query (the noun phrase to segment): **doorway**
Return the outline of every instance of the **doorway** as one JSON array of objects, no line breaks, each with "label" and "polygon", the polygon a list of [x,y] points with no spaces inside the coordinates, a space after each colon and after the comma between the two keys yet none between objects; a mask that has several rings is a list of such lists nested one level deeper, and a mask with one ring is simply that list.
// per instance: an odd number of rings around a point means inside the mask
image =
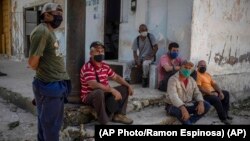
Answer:
[{"label": "doorway", "polygon": [[119,32],[120,16],[121,0],[105,0],[105,13],[104,36],[104,43],[106,48],[105,51],[105,60],[114,60],[118,59],[119,40]]}]

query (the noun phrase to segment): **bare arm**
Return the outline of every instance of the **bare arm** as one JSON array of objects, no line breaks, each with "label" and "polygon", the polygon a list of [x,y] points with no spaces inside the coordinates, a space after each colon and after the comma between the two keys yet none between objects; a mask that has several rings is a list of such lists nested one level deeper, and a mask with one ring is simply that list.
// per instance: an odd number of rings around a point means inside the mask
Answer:
[{"label": "bare arm", "polygon": [[106,86],[102,84],[97,82],[98,81],[88,81],[87,84],[93,89],[101,89],[105,92],[111,92],[112,91],[112,87]]},{"label": "bare arm", "polygon": [[40,56],[33,56],[29,57],[28,63],[30,68],[33,68],[31,69],[36,70],[38,66],[40,60]]},{"label": "bare arm", "polygon": [[163,66],[164,70],[167,72],[173,71],[176,70],[176,71],[180,70],[180,66],[171,66],[166,64],[166,65]]},{"label": "bare arm", "polygon": [[127,87],[129,92],[129,95],[133,95],[133,90],[130,84],[127,83],[121,76],[117,75],[116,74],[113,78],[112,76],[112,80],[116,81],[118,83]]},{"label": "bare arm", "polygon": [[88,81],[87,84],[93,89],[100,89],[104,91],[104,92],[108,92],[112,94],[115,98],[115,100],[121,100],[122,98],[121,94],[120,93],[120,92],[113,88],[109,86],[106,86],[102,84],[97,82],[98,81]]},{"label": "bare arm", "polygon": [[207,95],[211,95],[211,92],[203,88],[199,85],[198,86],[199,90],[204,94]]},{"label": "bare arm", "polygon": [[219,84],[213,83],[212,84],[213,87],[217,92],[222,93],[222,91],[218,85]]}]

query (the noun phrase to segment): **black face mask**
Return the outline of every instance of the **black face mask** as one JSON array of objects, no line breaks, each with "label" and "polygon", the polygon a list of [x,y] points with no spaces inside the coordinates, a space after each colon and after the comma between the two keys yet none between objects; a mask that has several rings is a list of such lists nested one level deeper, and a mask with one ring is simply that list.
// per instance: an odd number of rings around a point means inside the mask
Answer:
[{"label": "black face mask", "polygon": [[53,21],[50,22],[51,27],[54,28],[54,29],[59,27],[63,20],[63,17],[60,15],[53,15],[54,18]]},{"label": "black face mask", "polygon": [[98,55],[96,55],[94,56],[94,60],[97,62],[102,62],[100,61],[104,60],[104,55],[102,54]]},{"label": "black face mask", "polygon": [[206,71],[206,67],[200,67],[199,70],[200,73],[205,73]]}]

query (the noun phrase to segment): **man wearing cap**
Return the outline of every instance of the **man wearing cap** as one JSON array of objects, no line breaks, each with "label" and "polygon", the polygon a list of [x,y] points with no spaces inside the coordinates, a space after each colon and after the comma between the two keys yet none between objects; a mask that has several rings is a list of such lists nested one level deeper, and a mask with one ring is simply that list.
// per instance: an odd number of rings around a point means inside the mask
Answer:
[{"label": "man wearing cap", "polygon": [[59,27],[63,19],[62,16],[62,7],[55,3],[48,3],[43,6],[40,18],[41,18],[42,23],[37,26],[31,33],[30,42],[31,40],[30,47],[29,58],[28,63],[30,68],[36,71],[36,74],[33,81],[33,88],[37,110],[38,120],[38,141],[59,141],[59,133],[63,120],[64,106],[64,102],[67,96],[70,92],[71,87],[70,83],[70,79],[66,71],[63,55],[60,51],[60,46],[55,35],[54,30]]},{"label": "man wearing cap", "polygon": [[[129,119],[126,115],[126,111],[128,99],[129,96],[133,94],[132,88],[122,77],[117,74],[111,69],[109,65],[103,62],[104,56],[105,48],[103,44],[95,40],[90,46],[90,56],[91,56],[89,61],[83,65],[80,73],[81,91],[81,99],[83,103],[88,105],[93,106],[97,114],[98,121],[102,124],[107,124],[111,119],[115,122],[118,122],[126,124],[132,124],[133,120]],[[110,87],[109,83],[108,78],[110,78],[115,81],[122,85],[115,87]]]},{"label": "man wearing cap", "polygon": [[201,93],[195,81],[190,75],[194,66],[192,62],[188,61],[183,61],[183,62],[180,69],[177,73],[170,77],[168,84],[166,96],[166,106],[165,108],[167,113],[175,117],[183,124],[189,125],[194,123],[198,120],[206,113],[207,113],[211,105],[204,101]]}]

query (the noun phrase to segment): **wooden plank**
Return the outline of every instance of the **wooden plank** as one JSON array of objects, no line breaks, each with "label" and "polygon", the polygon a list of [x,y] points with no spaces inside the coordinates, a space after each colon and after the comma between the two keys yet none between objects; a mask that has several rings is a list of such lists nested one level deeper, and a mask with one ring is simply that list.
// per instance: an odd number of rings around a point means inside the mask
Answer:
[{"label": "wooden plank", "polygon": [[5,53],[5,40],[4,35],[3,33],[1,37],[2,41],[2,50],[1,50],[4,55]]},{"label": "wooden plank", "polygon": [[6,55],[11,55],[11,32],[10,34],[11,29],[10,24],[11,26],[10,13],[10,0],[3,0],[3,22],[4,20],[3,26],[4,24],[3,28],[4,26],[3,33],[4,35],[2,39],[4,39],[4,45],[6,46],[3,46],[4,50],[4,53],[8,54]]}]

